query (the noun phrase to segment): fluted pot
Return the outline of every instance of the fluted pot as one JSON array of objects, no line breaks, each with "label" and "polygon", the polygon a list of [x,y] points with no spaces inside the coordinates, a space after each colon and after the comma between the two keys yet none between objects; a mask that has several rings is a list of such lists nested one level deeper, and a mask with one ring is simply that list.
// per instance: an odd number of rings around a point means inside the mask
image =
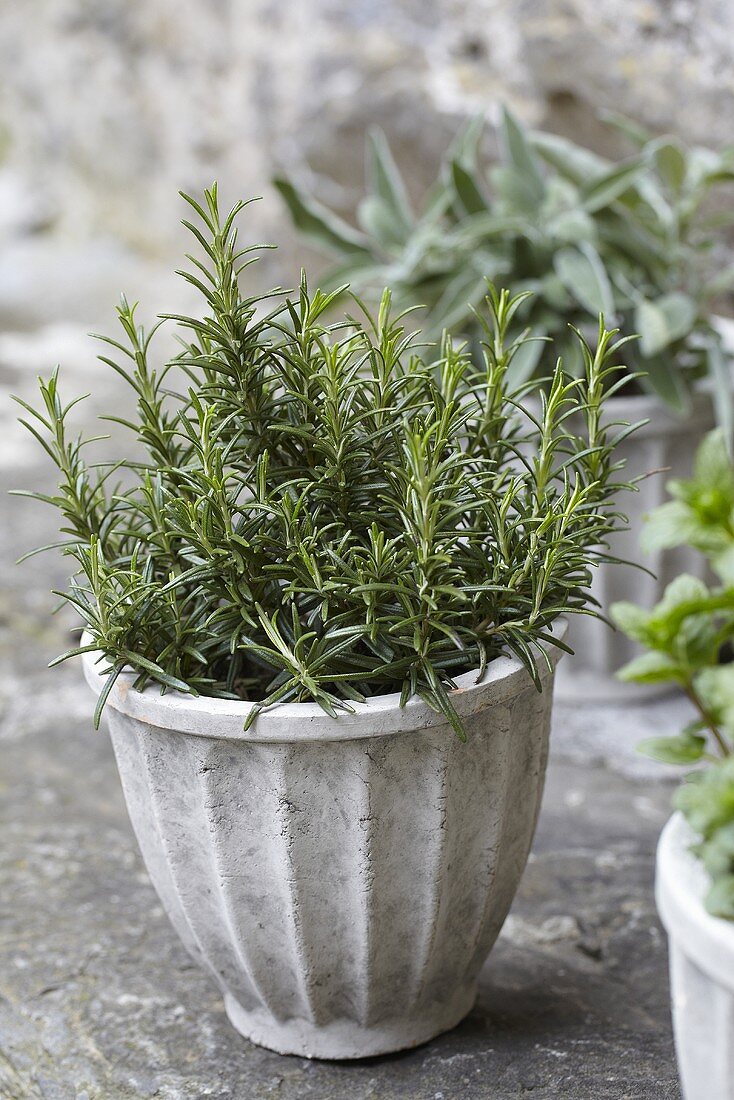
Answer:
[{"label": "fluted pot", "polygon": [[[619,508],[629,517],[629,530],[614,532],[609,541],[610,552],[620,560],[641,563],[649,572],[613,563],[595,567],[591,591],[606,616],[613,602],[627,600],[649,608],[661,599],[665,588],[681,571],[705,578],[706,563],[701,553],[685,546],[643,555],[639,546],[646,514],[668,499],[666,488],[669,479],[690,477],[697,448],[706,432],[715,426],[711,394],[700,388],[694,395],[689,415],[684,420],[672,413],[652,396],[614,397],[606,404],[609,421],[633,423],[648,421],[618,446],[616,458],[625,460],[624,478],[629,481],[642,477],[637,492],[624,492]],[[558,673],[557,696],[565,701],[620,703],[671,690],[667,684],[650,687],[622,683],[615,678],[616,670],[643,651],[640,646],[599,619],[577,615],[570,627],[568,641],[575,653],[566,659]]]},{"label": "fluted pot", "polygon": [[[221,988],[230,1022],[243,1036],[281,1053],[324,1058],[358,1058],[415,1046],[458,1024],[475,1001],[479,972],[507,914],[527,859],[539,808],[546,765],[553,673],[544,668],[540,693],[519,661],[501,657],[490,664],[481,684],[474,673],[459,676],[453,697],[469,738],[462,744],[443,717],[415,698],[401,709],[398,694],[377,697],[332,720],[315,704],[286,704],[261,714],[248,732],[242,731],[248,704],[132,689],[132,675],[121,675],[110,696],[107,710],[109,727],[130,817],[149,873],[167,913],[186,948]],[[85,674],[95,692],[101,687],[94,654],[85,655]]]},{"label": "fluted pot", "polygon": [[656,885],[656,900],[661,919],[668,933],[672,1008],[677,1055],[684,1100],[734,1100],[734,922],[715,917],[706,911],[703,900],[710,884],[702,865],[690,850],[696,838],[681,814],[675,814],[664,828],[658,847]]}]

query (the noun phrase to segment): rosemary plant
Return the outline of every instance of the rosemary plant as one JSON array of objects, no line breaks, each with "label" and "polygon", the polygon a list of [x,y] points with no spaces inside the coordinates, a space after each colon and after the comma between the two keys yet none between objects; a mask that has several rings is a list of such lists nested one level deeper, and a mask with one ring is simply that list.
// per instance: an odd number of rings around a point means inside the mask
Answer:
[{"label": "rosemary plant", "polygon": [[[200,250],[183,276],[203,295],[203,315],[167,317],[179,334],[182,351],[160,366],[153,361],[151,340],[124,299],[118,310],[123,339],[106,338],[102,359],[135,394],[137,417],[121,421],[138,443],[115,465],[86,462],[88,439],[72,435],[69,420],[75,401],[63,403],[57,372],[41,384],[42,405],[24,421],[59,470],[57,495],[31,494],[53,505],[62,517],[63,550],[76,565],[66,600],[77,610],[93,640],[57,658],[99,649],[108,672],[94,720],[121,670],[134,669],[137,686],[254,701],[248,720],[278,701],[314,700],[331,716],[372,694],[399,690],[403,703],[416,694],[447,716],[462,736],[450,695],[454,675],[474,669],[480,675],[499,653],[515,654],[537,680],[548,646],[566,648],[550,628],[559,615],[587,612],[591,567],[607,557],[606,538],[624,519],[617,512],[621,473],[613,448],[629,429],[602,416],[606,397],[620,384],[619,341],[601,323],[595,348],[578,336],[584,367],[581,377],[569,378],[558,361],[544,391],[535,383],[512,389],[507,376],[526,339],[507,336],[525,297],[489,287],[484,310],[476,316],[485,336],[478,361],[448,335],[437,345],[419,346],[385,290],[375,316],[354,300],[354,315],[326,323],[340,292],[310,292],[305,276],[296,295],[247,296],[241,288],[243,270],[255,259],[255,249],[239,247],[236,224],[243,202],[221,217],[215,185],[202,204],[184,195],[196,218],[186,224]],[[519,402],[538,392],[537,414],[521,412]]]},{"label": "rosemary plant", "polygon": [[[347,281],[369,298],[391,284],[399,305],[428,305],[428,331],[476,332],[472,310],[482,299],[487,275],[498,285],[534,292],[521,310],[521,320],[538,335],[552,335],[569,371],[575,373],[583,368],[569,325],[591,334],[600,311],[624,333],[641,335],[628,360],[635,383],[681,413],[687,409],[693,384],[704,375],[712,378],[720,424],[732,433],[730,367],[712,318],[713,301],[734,285],[734,267],[721,267],[712,251],[719,231],[733,221],[731,208],[712,214],[708,201],[713,191],[734,180],[734,148],[720,153],[701,147],[685,147],[676,137],[656,137],[620,119],[613,120],[635,143],[634,155],[618,163],[553,134],[528,131],[505,109],[498,137],[501,161],[487,173],[478,166],[478,145],[484,129],[483,119],[472,120],[445,153],[439,174],[420,209],[414,212],[384,134],[373,130],[368,136],[366,154],[366,195],[358,209],[355,228],[284,177],[275,180],[295,225],[318,246],[337,257],[337,265],[326,280]],[[517,382],[538,369],[540,344],[529,344],[515,358],[513,371]]]}]

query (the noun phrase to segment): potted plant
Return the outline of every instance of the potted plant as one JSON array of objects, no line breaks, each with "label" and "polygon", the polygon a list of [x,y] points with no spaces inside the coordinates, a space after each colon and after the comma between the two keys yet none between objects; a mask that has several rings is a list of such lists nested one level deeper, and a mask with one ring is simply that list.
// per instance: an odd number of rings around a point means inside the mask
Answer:
[{"label": "potted plant", "polygon": [[223,219],[212,188],[188,225],[201,250],[186,277],[205,298],[202,317],[175,317],[182,350],[162,367],[152,364],[151,341],[124,300],[118,312],[125,337],[102,357],[132,390],[138,412],[114,416],[138,441],[132,452],[110,466],[86,463],[86,439],[72,437],[56,374],[41,384],[43,407],[25,420],[61,473],[58,495],[41,495],[62,514],[63,548],[77,570],[65,597],[87,625],[82,644],[58,659],[83,654],[86,676],[106,712],[130,815],[150,876],[183,943],[222,989],[231,1021],[241,1033],[275,1050],[314,1057],[357,1058],[415,1045],[456,1024],[472,1008],[480,967],[502,925],[527,858],[543,786],[554,666],[564,644],[564,616],[585,612],[590,571],[616,524],[620,474],[613,448],[630,429],[609,424],[604,401],[618,374],[619,341],[601,325],[594,349],[581,338],[583,373],[571,379],[558,364],[537,420],[518,411],[520,399],[538,387],[510,385],[512,361],[525,345],[508,334],[523,297],[489,289],[482,363],[451,339],[419,348],[384,294],[377,313],[323,320],[336,295],[309,291],[305,278],[297,296],[244,296],[239,280],[253,253],[236,242],[237,206]]},{"label": "potted plant", "polygon": [[[570,325],[590,335],[600,311],[626,335],[639,334],[641,339],[625,352],[629,375],[609,408],[613,419],[647,424],[623,444],[622,455],[639,492],[628,504],[629,530],[616,533],[612,545],[621,560],[636,556],[643,515],[664,500],[664,469],[679,477],[688,476],[697,443],[714,424],[714,402],[720,424],[731,434],[731,388],[728,351],[712,303],[734,283],[734,268],[719,269],[711,254],[717,228],[732,219],[731,210],[713,218],[708,204],[713,190],[734,179],[734,149],[719,154],[666,137],[656,138],[623,121],[619,122],[636,143],[635,154],[622,162],[612,161],[553,134],[527,131],[510,112],[504,110],[499,135],[500,163],[487,174],[476,167],[483,121],[475,118],[459,135],[443,159],[437,180],[416,214],[383,134],[373,130],[367,142],[367,195],[358,208],[359,229],[349,225],[285,178],[275,180],[296,226],[315,243],[337,255],[341,261],[330,278],[347,279],[369,298],[384,284],[392,285],[400,305],[428,304],[427,331],[477,332],[471,308],[482,299],[486,274],[497,284],[534,292],[518,312],[518,322],[540,336],[550,336],[572,374],[581,368]],[[588,617],[572,624],[574,658],[563,665],[562,694],[583,700],[635,698],[641,689],[617,683],[612,674],[635,653],[635,643]],[[659,599],[665,586],[678,572],[699,569],[698,560],[683,547],[656,555],[648,564],[650,572],[622,570],[611,561],[596,571],[592,592],[603,609],[627,595],[648,606]],[[528,343],[513,361],[514,381],[549,373],[542,342]]]},{"label": "potted plant", "polygon": [[618,624],[647,650],[619,673],[625,679],[643,683],[664,682],[681,686],[695,707],[696,719],[677,736],[654,737],[641,745],[642,750],[663,762],[693,767],[675,795],[676,812],[664,830],[658,847],[656,892],[659,914],[669,934],[673,1016],[681,1079],[686,1100],[730,1100],[734,1095],[732,1052],[734,1045],[734,715],[734,666],[731,662],[734,637],[734,472],[721,431],[708,435],[698,452],[693,478],[670,486],[674,498],[652,514],[644,536],[653,549],[686,545],[705,554],[719,582],[711,588],[695,577],[683,574],[668,586],[661,602],[649,611],[624,602],[611,609]]}]

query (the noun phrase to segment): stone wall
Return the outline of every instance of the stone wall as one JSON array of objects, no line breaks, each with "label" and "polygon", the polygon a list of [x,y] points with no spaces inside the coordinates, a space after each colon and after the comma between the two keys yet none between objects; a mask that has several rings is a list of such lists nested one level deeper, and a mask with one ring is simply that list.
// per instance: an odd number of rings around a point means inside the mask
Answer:
[{"label": "stone wall", "polygon": [[252,217],[253,234],[286,246],[263,274],[286,279],[295,267],[292,236],[267,182],[276,167],[285,166],[320,187],[324,197],[349,211],[359,191],[364,127],[375,120],[387,130],[413,189],[419,192],[429,178],[440,152],[462,117],[479,110],[493,117],[502,98],[526,118],[601,146],[608,141],[596,118],[599,108],[614,107],[660,130],[675,129],[688,138],[719,144],[734,140],[734,5],[728,0],[424,0],[108,0],[0,0],[0,124],[5,135],[5,166],[0,178],[0,309],[26,320],[40,311],[93,317],[107,288],[144,261],[167,266],[179,245],[177,188],[197,190],[217,176],[227,197],[267,193]]}]

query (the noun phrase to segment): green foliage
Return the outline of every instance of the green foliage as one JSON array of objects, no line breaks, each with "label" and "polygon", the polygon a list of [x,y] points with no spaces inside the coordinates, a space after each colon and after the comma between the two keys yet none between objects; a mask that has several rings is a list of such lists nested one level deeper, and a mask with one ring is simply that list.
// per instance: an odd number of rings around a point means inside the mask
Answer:
[{"label": "green foliage", "polygon": [[404,186],[383,135],[371,133],[366,147],[367,195],[358,209],[359,230],[352,228],[284,178],[274,180],[297,227],[315,243],[340,258],[332,277],[334,284],[346,280],[373,299],[385,284],[393,287],[399,305],[428,305],[428,330],[438,336],[444,327],[469,334],[477,333],[472,310],[483,298],[486,275],[497,285],[533,292],[521,309],[521,319],[538,335],[552,335],[569,371],[581,371],[581,361],[568,325],[587,331],[601,311],[625,334],[639,333],[641,342],[627,354],[631,373],[643,372],[642,385],[680,413],[687,410],[692,384],[707,373],[713,379],[720,424],[731,432],[731,395],[727,359],[710,318],[713,299],[734,284],[734,267],[711,276],[709,255],[718,227],[733,220],[731,213],[714,223],[705,204],[714,187],[734,180],[734,149],[718,154],[704,148],[683,146],[676,138],[654,138],[619,120],[613,120],[638,145],[634,156],[618,164],[553,134],[528,131],[505,109],[500,130],[501,163],[486,174],[476,166],[484,123],[476,118],[461,132],[443,159],[437,180],[418,213],[410,208]]},{"label": "green foliage", "polygon": [[719,917],[734,918],[734,758],[730,755],[727,759],[709,768],[689,776],[676,793],[675,806],[682,811],[701,840],[695,848],[712,880],[712,885],[706,900],[708,910]]},{"label": "green foliage", "polygon": [[[479,669],[503,651],[519,657],[536,680],[549,645],[562,645],[550,632],[558,615],[585,611],[591,565],[606,558],[606,538],[620,522],[615,441],[629,430],[603,417],[604,397],[621,368],[611,365],[621,346],[601,323],[595,349],[578,337],[585,368],[580,379],[569,378],[559,363],[530,416],[517,405],[538,388],[510,386],[511,366],[525,344],[507,335],[524,298],[490,288],[481,322],[485,344],[477,361],[449,337],[421,352],[384,292],[378,312],[327,324],[323,319],[339,293],[311,292],[304,277],[297,296],[248,297],[240,290],[240,277],[253,258],[253,249],[238,247],[236,224],[240,203],[222,221],[214,187],[203,205],[185,196],[197,219],[188,225],[201,251],[184,277],[204,296],[202,317],[173,317],[183,350],[161,367],[152,362],[151,340],[124,299],[118,311],[124,340],[105,339],[104,361],[131,387],[138,410],[132,421],[112,416],[131,431],[140,450],[109,467],[86,463],[87,440],[72,437],[56,374],[41,383],[43,406],[25,421],[60,471],[58,495],[42,496],[60,512],[65,550],[78,569],[65,598],[77,610],[107,663],[107,692],[124,666],[135,670],[139,689],[152,682],[181,691],[255,701],[252,713],[283,700],[315,700],[330,716],[373,693],[400,690],[403,700],[419,694],[462,731],[449,695],[454,675]],[[396,217],[404,201],[385,164],[379,192]]]},{"label": "green foliage", "polygon": [[720,582],[711,586],[692,576],[680,575],[667,587],[661,601],[649,612],[630,603],[615,604],[610,611],[618,626],[648,650],[619,671],[620,679],[642,683],[669,682],[680,685],[696,708],[698,718],[677,736],[657,737],[641,742],[640,751],[665,763],[683,765],[701,763],[708,766],[690,775],[677,792],[676,803],[701,839],[696,849],[714,881],[706,903],[712,913],[734,919],[734,664],[730,663],[734,640],[734,470],[728,455],[722,431],[710,432],[699,448],[692,478],[671,482],[669,489],[674,499],[654,510],[648,518],[642,542],[651,550],[687,544],[703,552]]},{"label": "green foliage", "polygon": [[692,478],[684,481],[673,480],[668,487],[672,499],[651,514],[642,537],[643,548],[653,550],[670,548],[686,543],[707,555],[713,568],[723,583],[734,584],[734,470],[731,465],[723,432],[719,430],[708,434],[699,449]]}]

